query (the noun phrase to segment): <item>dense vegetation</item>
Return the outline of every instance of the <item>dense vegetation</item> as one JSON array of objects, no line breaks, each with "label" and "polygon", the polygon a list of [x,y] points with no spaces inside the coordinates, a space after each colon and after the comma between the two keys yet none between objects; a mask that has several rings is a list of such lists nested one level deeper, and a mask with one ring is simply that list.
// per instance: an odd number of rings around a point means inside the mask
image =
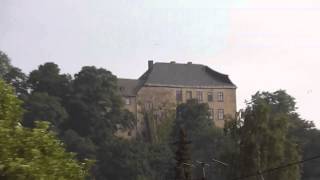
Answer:
[{"label": "dense vegetation", "polygon": [[[0,51],[0,78],[15,88],[16,95],[20,100],[13,96],[10,88],[2,82],[0,87],[1,95],[1,101],[0,118],[1,122],[0,141],[0,176],[13,179],[18,177],[9,177],[10,173],[17,175],[21,179],[38,179],[55,176],[67,179],[84,179],[86,173],[84,165],[78,163],[91,159],[96,161],[90,170],[90,178],[112,180],[159,180],[172,179],[189,174],[191,179],[200,179],[203,175],[200,161],[206,163],[205,170],[208,179],[214,179],[225,180],[245,176],[317,155],[320,151],[320,131],[314,128],[312,122],[303,120],[297,113],[294,99],[284,91],[268,92],[259,92],[253,96],[246,108],[239,113],[236,118],[232,118],[224,129],[215,128],[208,113],[208,105],[191,100],[178,106],[175,113],[170,113],[157,130],[150,130],[148,135],[150,141],[146,142],[142,137],[134,140],[126,140],[119,138],[114,135],[118,128],[132,128],[135,123],[134,116],[123,108],[122,100],[117,87],[117,78],[108,70],[91,66],[84,67],[76,75],[62,74],[58,66],[53,63],[42,64],[28,75],[24,74],[19,68],[12,66],[8,57]],[[307,162],[302,166],[294,166],[263,175],[265,179],[280,180],[293,180],[297,179],[314,180],[320,177],[319,160]],[[181,129],[183,129],[184,139],[192,143],[187,146],[179,145],[179,133],[181,141]],[[212,158],[226,162],[228,166],[213,162]],[[188,166],[175,160],[186,158]],[[152,114],[146,117],[148,122],[153,123]],[[10,107],[15,108],[9,113],[2,107]],[[51,163],[53,168],[42,165]],[[75,155],[64,152],[64,148]],[[21,151],[15,151],[16,147],[20,147]],[[24,110],[22,114],[19,101]],[[61,166],[70,168],[61,170]],[[61,146],[60,140],[66,145]],[[6,164],[10,160],[14,161]]]},{"label": "dense vegetation", "polygon": [[12,88],[1,80],[0,81],[0,159],[0,179],[84,179],[87,175],[88,170],[85,164],[79,163],[74,157],[74,153],[67,153],[61,143],[54,134],[48,131],[48,122],[35,122],[35,128],[32,129],[21,126],[21,120],[22,110],[20,106],[20,102],[14,95]]}]

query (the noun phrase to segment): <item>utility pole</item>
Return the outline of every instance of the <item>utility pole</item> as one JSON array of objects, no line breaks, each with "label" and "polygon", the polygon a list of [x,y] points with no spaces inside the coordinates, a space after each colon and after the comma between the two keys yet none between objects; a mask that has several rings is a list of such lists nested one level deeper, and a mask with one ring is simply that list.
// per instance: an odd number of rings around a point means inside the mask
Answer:
[{"label": "utility pole", "polygon": [[260,178],[260,180],[264,180],[264,177],[262,173],[261,174],[261,169],[260,171],[259,169],[258,174]]},{"label": "utility pole", "polygon": [[199,161],[195,161],[201,166],[202,170],[202,180],[206,180],[206,176],[205,169],[206,166],[210,166],[211,165],[204,162]]},{"label": "utility pole", "polygon": [[[202,176],[201,180],[205,180],[207,179],[206,174],[205,168],[208,166],[209,168],[210,164],[202,161],[196,161],[202,169]],[[213,158],[211,160],[215,163],[217,163],[223,165],[223,166],[228,167],[229,165],[227,163],[217,160]]]}]

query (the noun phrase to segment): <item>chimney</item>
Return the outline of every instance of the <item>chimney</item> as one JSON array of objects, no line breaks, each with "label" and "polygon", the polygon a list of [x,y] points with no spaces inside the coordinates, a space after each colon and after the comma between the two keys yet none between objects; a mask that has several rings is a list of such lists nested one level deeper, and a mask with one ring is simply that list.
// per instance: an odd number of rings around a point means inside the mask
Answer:
[{"label": "chimney", "polygon": [[153,60],[149,60],[148,63],[148,68],[149,70],[153,68]]},{"label": "chimney", "polygon": [[192,64],[192,62],[187,62],[187,64]]}]

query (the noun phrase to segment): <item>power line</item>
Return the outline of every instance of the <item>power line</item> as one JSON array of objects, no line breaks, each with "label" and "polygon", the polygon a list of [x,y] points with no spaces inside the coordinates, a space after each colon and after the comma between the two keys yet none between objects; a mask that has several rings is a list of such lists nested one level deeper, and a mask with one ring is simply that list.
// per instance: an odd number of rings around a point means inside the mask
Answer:
[{"label": "power line", "polygon": [[269,169],[259,172],[258,172],[254,174],[244,176],[233,179],[233,180],[237,180],[244,179],[255,176],[264,174],[279,170],[279,169],[283,169],[294,165],[301,164],[305,162],[313,160],[318,159],[320,158],[320,155],[319,155],[317,156],[316,156],[309,158],[299,161],[291,163],[284,165]]}]

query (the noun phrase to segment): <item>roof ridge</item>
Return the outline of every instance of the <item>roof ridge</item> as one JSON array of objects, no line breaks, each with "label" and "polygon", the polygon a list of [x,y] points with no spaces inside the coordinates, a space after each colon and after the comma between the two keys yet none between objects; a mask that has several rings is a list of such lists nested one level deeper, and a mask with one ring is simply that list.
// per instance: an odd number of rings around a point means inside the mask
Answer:
[{"label": "roof ridge", "polygon": [[119,77],[116,79],[121,80],[138,80],[140,79],[136,79],[126,78],[121,78]]},{"label": "roof ridge", "polygon": [[175,65],[173,64],[180,65],[189,65],[190,66],[191,65],[204,66],[206,66],[202,64],[198,64],[192,63],[188,64],[188,61],[187,63],[175,62],[174,63],[170,62],[156,62],[153,64],[171,64]]}]

